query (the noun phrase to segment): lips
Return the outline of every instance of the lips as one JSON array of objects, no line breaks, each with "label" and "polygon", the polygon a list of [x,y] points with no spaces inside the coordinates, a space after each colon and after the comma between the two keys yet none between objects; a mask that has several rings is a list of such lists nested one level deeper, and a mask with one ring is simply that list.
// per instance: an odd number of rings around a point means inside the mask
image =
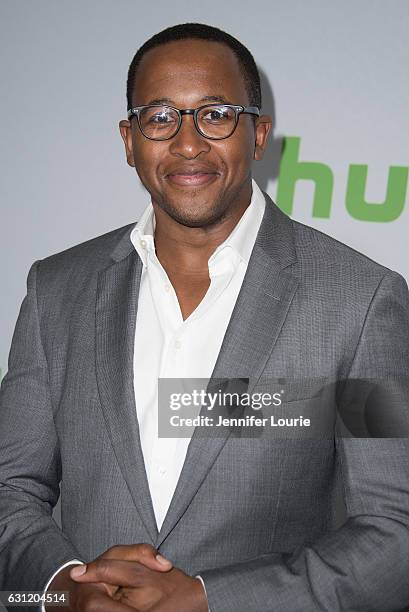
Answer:
[{"label": "lips", "polygon": [[181,186],[198,186],[208,184],[216,180],[219,175],[217,171],[203,167],[180,167],[166,174],[166,178],[173,184]]}]

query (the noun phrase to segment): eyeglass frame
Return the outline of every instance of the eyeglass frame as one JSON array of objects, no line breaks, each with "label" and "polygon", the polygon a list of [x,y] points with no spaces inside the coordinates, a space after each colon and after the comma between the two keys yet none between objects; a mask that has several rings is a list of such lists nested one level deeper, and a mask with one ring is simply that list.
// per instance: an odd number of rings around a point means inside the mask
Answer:
[{"label": "eyeglass frame", "polygon": [[[178,109],[169,105],[163,104],[155,104],[138,106],[129,109],[127,114],[129,121],[133,116],[137,117],[138,126],[143,136],[148,139],[154,141],[165,141],[175,137],[181,128],[183,115],[193,115],[194,124],[197,131],[200,135],[207,139],[214,140],[222,140],[228,138],[233,134],[237,127],[240,115],[243,114],[250,114],[260,116],[260,109],[256,106],[250,106],[246,107],[242,105],[222,104],[212,103],[214,104],[206,104],[194,109]],[[178,115],[178,126],[175,132],[172,136],[165,138],[152,138],[146,135],[141,128],[139,115],[142,109],[156,107],[161,108],[165,107],[176,111]],[[228,107],[234,109],[236,118],[235,125],[232,131],[228,136],[218,137],[210,137],[205,135],[200,129],[198,125],[197,118],[198,112],[207,107]]]}]

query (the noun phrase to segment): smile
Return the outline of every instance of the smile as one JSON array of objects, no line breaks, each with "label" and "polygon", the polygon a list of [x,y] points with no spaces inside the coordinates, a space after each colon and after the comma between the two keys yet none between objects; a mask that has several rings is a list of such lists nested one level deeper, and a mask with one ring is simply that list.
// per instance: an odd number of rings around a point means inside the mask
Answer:
[{"label": "smile", "polygon": [[199,172],[191,174],[169,174],[167,177],[171,183],[181,186],[196,186],[201,185],[208,184],[214,181],[219,175],[216,173],[210,173]]}]

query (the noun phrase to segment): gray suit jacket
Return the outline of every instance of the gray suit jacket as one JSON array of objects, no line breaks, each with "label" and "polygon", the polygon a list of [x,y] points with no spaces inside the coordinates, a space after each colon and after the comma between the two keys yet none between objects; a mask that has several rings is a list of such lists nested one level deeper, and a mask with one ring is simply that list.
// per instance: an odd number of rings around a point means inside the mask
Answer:
[{"label": "gray suit jacket", "polygon": [[[142,264],[129,238],[134,223],[32,264],[12,343],[8,371],[2,382],[0,400],[0,576],[3,589],[41,590],[55,569],[70,558],[91,560],[115,544],[150,542],[184,571],[204,577],[211,612],[397,611],[409,605],[409,439],[361,438],[339,436],[336,423],[330,436],[319,438],[248,438],[228,434],[213,439],[193,435],[177,488],[161,530],[157,530],[140,446],[133,388],[133,343]],[[340,381],[407,377],[409,360],[409,295],[404,278],[329,237],[284,215],[266,194],[266,209],[244,280],[213,373],[213,377],[249,377],[255,390],[260,379],[319,378]],[[334,498],[338,485],[342,488],[348,518],[342,528],[334,529]],[[61,487],[62,530],[51,517],[60,494]],[[344,387],[337,387],[337,404],[344,405]],[[303,406],[304,394],[289,398]]]}]

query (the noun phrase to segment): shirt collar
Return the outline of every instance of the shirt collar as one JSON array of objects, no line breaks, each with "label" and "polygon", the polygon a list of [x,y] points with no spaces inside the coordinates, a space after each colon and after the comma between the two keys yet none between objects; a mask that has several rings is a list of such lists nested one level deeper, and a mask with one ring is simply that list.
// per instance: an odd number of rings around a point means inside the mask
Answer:
[{"label": "shirt collar", "polygon": [[153,207],[151,201],[145,209],[141,217],[133,229],[130,235],[130,239],[142,261],[145,267],[147,264],[147,255],[148,251],[155,250],[154,239],[154,234],[156,223],[156,221]]},{"label": "shirt collar", "polygon": [[265,210],[265,200],[262,192],[254,179],[252,179],[252,194],[250,203],[240,219],[228,237],[215,250],[209,259],[209,264],[216,258],[220,252],[229,247],[234,250],[247,265],[248,263]]},{"label": "shirt collar", "polygon": [[[228,237],[215,250],[209,259],[209,265],[217,259],[220,252],[224,251],[226,248],[230,248],[247,264],[249,260],[263,216],[265,207],[265,200],[262,192],[254,179],[252,179],[252,194],[250,203],[240,219]],[[145,209],[140,219],[133,229],[130,235],[130,239],[142,261],[145,266],[147,265],[147,257],[148,251],[155,251],[154,238],[154,234],[156,223],[154,211],[151,201]]]}]

